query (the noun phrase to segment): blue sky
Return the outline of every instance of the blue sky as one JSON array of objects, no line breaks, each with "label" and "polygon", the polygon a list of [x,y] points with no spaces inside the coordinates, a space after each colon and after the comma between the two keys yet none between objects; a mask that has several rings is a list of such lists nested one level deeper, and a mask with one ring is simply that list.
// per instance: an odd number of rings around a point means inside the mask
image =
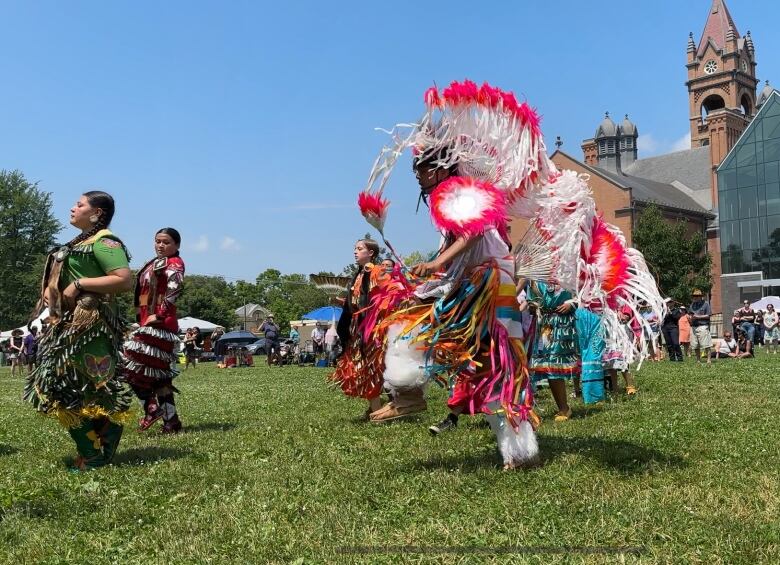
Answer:
[{"label": "blue sky", "polygon": [[[338,271],[350,261],[354,240],[370,229],[356,210],[356,197],[386,136],[374,129],[416,119],[422,112],[422,94],[428,86],[467,78],[509,89],[538,109],[549,148],[560,134],[566,151],[579,157],[581,139],[592,136],[606,109],[617,118],[628,112],[640,131],[640,156],[667,152],[678,146],[688,129],[685,57],[688,31],[699,41],[711,0],[635,2],[511,1],[481,4],[473,2],[210,2],[188,1],[136,2],[0,2],[3,14],[0,167],[19,170],[53,195],[56,215],[65,223],[71,204],[83,191],[99,187],[115,195],[118,207],[113,229],[130,246],[136,266],[152,254],[152,233],[169,224],[184,234],[182,252],[190,272],[251,279],[270,266],[286,272]],[[387,191],[392,203],[385,232],[401,253],[434,248],[437,238],[424,211],[414,216],[417,189],[407,161],[401,162]],[[780,86],[780,37],[776,30],[780,6],[775,0],[726,0],[741,35],[750,30],[755,43],[759,78]]]}]

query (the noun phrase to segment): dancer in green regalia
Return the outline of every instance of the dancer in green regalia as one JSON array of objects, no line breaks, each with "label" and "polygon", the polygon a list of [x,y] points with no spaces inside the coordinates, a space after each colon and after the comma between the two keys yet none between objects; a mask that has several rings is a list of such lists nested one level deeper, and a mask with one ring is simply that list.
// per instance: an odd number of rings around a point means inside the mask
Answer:
[{"label": "dancer in green regalia", "polygon": [[23,396],[40,412],[56,417],[69,432],[76,444],[78,455],[74,463],[74,470],[88,470],[109,464],[116,452],[133,394],[121,378],[120,352],[125,329],[114,295],[132,289],[133,279],[128,263],[128,253],[123,243],[108,230],[115,208],[113,198],[105,192],[92,191],[84,193],[71,210],[70,223],[82,232],[64,246],[54,250],[48,258],[42,281],[41,296],[35,315],[48,306],[50,315],[48,328],[41,338],[38,353],[39,365],[29,376]]}]

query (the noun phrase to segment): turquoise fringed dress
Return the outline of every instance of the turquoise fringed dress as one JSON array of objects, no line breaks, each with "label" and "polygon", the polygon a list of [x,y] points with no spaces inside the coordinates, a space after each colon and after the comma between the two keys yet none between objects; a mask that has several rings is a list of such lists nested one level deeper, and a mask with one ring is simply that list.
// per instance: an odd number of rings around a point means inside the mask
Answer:
[{"label": "turquoise fringed dress", "polygon": [[545,379],[564,379],[569,380],[580,373],[580,365],[575,326],[575,308],[566,314],[555,313],[556,308],[573,298],[572,293],[544,282],[539,281],[528,284],[527,301],[537,306],[537,323],[532,352],[532,357],[529,366],[535,383]]}]

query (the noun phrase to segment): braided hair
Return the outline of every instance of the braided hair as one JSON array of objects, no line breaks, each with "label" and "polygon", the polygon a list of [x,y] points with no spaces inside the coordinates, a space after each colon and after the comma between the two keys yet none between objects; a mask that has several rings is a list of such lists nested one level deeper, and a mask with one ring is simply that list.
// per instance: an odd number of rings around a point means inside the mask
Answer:
[{"label": "braided hair", "polygon": [[83,194],[91,207],[101,210],[102,213],[98,216],[98,220],[91,229],[78,235],[66,244],[66,248],[70,249],[93,236],[101,230],[109,227],[115,211],[115,203],[113,197],[108,193],[101,191],[88,191]]}]

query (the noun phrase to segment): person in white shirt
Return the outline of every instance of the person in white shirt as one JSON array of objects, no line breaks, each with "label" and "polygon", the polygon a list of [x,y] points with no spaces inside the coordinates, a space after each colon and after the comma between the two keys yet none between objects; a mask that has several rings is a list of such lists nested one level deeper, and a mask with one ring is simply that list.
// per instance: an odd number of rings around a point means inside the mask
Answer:
[{"label": "person in white shirt", "polygon": [[767,305],[763,318],[764,334],[764,342],[767,347],[767,350],[777,355],[778,345],[780,341],[780,316],[771,303]]},{"label": "person in white shirt", "polygon": [[325,332],[320,324],[318,323],[312,332],[311,336],[314,348],[315,355],[320,355],[324,352],[325,342]]},{"label": "person in white shirt", "polygon": [[718,340],[715,350],[711,354],[712,357],[716,359],[721,358],[737,358],[739,355],[739,347],[736,340],[732,336],[731,332],[725,331],[722,339]]}]

